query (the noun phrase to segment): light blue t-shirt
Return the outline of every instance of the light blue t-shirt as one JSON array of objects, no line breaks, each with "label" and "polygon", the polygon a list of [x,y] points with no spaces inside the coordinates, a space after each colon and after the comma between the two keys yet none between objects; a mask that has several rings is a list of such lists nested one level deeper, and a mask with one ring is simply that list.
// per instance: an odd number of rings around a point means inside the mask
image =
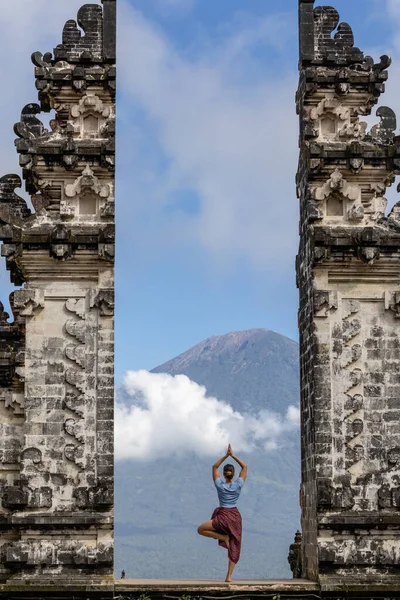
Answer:
[{"label": "light blue t-shirt", "polygon": [[229,508],[233,508],[237,506],[238,500],[244,481],[239,477],[231,483],[226,483],[222,482],[221,478],[217,478],[214,483],[217,489],[220,507]]}]

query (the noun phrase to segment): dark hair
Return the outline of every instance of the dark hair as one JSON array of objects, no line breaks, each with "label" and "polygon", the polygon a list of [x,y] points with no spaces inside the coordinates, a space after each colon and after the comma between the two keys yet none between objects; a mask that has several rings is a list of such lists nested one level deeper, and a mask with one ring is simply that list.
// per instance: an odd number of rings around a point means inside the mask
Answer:
[{"label": "dark hair", "polygon": [[224,471],[230,468],[232,471],[233,469],[233,473],[235,470],[234,465],[230,464],[226,464],[225,466],[224,464]]}]

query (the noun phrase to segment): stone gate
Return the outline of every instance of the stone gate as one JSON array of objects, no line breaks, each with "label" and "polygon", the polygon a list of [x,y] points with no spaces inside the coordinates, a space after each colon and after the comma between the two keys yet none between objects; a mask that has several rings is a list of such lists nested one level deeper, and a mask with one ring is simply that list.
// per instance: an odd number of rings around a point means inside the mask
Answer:
[{"label": "stone gate", "polygon": [[[61,44],[51,53],[32,55],[40,104],[32,103],[22,108],[21,119],[14,128],[22,175],[34,209],[33,213],[16,191],[22,185],[19,175],[6,175],[0,179],[0,238],[3,242],[2,251],[13,283],[20,288],[11,295],[12,323],[1,305],[0,329],[0,581],[103,581],[113,577],[113,459],[114,207],[116,43],[116,0],[103,0],[102,4],[86,4],[79,10],[77,21],[69,20],[64,27]],[[47,130],[39,118],[42,111],[56,111]]]},{"label": "stone gate", "polygon": [[[108,582],[113,578],[113,417],[115,82],[116,0],[102,0],[102,4],[86,4],[64,28],[61,44],[51,53],[32,55],[40,104],[25,105],[15,129],[22,174],[35,211],[16,193],[22,182],[17,174],[0,178],[0,240],[12,282],[19,288],[11,296],[13,322],[0,306],[0,583]],[[300,302],[299,316],[301,357],[303,576],[320,584],[322,591],[389,585],[400,588],[400,202],[386,215],[385,191],[400,172],[400,138],[396,136],[396,116],[390,108],[382,106],[376,112],[380,122],[370,128],[361,119],[370,113],[383,91],[391,60],[384,55],[377,64],[354,45],[353,32],[332,7],[314,7],[314,0],[299,0],[300,26],[300,82],[296,100],[300,119],[300,156],[297,187],[301,208],[301,237],[297,268]],[[48,130],[41,121],[40,112],[56,111]]]},{"label": "stone gate", "polygon": [[352,29],[347,23],[341,23],[336,9],[325,6],[314,7],[314,0],[300,0],[300,81],[297,96],[297,106],[300,117],[300,157],[297,186],[301,209],[300,246],[297,262],[297,274],[300,293],[302,469],[303,576],[320,582],[325,589],[363,585],[393,584],[393,591],[400,588],[400,202],[386,215],[385,190],[400,172],[400,139],[396,133],[396,116],[390,108],[381,105],[376,112],[379,123],[369,128],[362,118],[370,113],[384,91],[391,59],[384,55],[377,63],[355,46]]}]

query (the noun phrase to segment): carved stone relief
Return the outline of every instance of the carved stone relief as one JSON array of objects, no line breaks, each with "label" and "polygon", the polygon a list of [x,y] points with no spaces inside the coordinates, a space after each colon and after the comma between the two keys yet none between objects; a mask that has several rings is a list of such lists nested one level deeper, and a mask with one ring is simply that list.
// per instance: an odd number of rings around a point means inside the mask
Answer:
[{"label": "carved stone relief", "polygon": [[347,181],[339,170],[335,169],[328,180],[324,184],[314,188],[313,196],[315,201],[320,208],[322,218],[328,222],[340,221],[345,225],[365,225],[381,221],[384,217],[387,201],[384,195],[386,188],[386,184],[379,182],[363,182],[362,186]]},{"label": "carved stone relief", "polygon": [[314,191],[314,197],[317,202],[324,202],[324,207],[323,211],[326,218],[337,217],[350,221],[361,221],[364,216],[364,209],[361,200],[361,190],[358,186],[352,185],[346,180],[337,168],[323,186],[317,187]]},{"label": "carved stone relief", "polygon": [[103,127],[114,117],[111,112],[112,108],[109,104],[106,104],[96,95],[92,93],[83,96],[80,100],[78,104],[75,104],[70,107],[70,115],[71,119],[69,123],[69,130],[76,135],[87,138],[94,137],[103,137]]},{"label": "carved stone relief", "polygon": [[[400,389],[397,374],[400,363],[400,338],[396,326],[398,293],[388,294],[383,296],[375,295],[370,298],[339,298],[332,292],[318,292],[314,298],[315,316],[329,320],[331,335],[331,378],[332,394],[335,399],[331,423],[333,439],[332,454],[333,462],[332,493],[327,493],[328,506],[357,510],[370,510],[385,506],[392,507],[397,500],[397,477],[399,440],[387,430],[394,427],[400,406],[398,396]],[[318,327],[316,335],[323,341],[326,329]],[[392,441],[387,447],[384,435],[390,435]]]},{"label": "carved stone relief", "polygon": [[318,139],[323,141],[353,139],[360,140],[364,139],[366,135],[367,123],[360,121],[359,115],[365,114],[365,110],[363,106],[356,107],[346,104],[343,99],[332,95],[328,96],[321,100],[317,106],[310,110],[309,118],[313,123]]},{"label": "carved stone relief", "polygon": [[96,217],[112,217],[114,213],[113,207],[114,203],[111,190],[111,185],[108,183],[103,183],[95,174],[89,165],[86,165],[81,174],[73,183],[69,183],[65,185],[64,197],[61,202],[61,209],[62,215],[66,218],[72,218],[76,217],[81,220],[85,220]]}]

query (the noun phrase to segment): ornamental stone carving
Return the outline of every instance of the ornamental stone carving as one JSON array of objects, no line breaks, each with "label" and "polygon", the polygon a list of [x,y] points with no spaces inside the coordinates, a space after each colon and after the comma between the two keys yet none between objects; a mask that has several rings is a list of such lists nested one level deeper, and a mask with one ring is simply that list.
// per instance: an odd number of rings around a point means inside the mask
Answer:
[{"label": "ornamental stone carving", "polygon": [[69,184],[65,186],[65,193],[67,197],[72,198],[87,190],[89,190],[102,198],[107,198],[110,194],[110,189],[109,185],[102,185],[90,167],[87,164],[81,175],[73,184]]}]

